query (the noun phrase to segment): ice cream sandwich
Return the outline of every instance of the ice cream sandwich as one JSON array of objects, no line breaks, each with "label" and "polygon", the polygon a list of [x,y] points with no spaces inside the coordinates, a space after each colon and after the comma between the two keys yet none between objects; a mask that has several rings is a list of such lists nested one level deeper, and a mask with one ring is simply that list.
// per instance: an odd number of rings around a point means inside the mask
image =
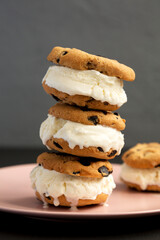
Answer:
[{"label": "ice cream sandwich", "polygon": [[115,184],[112,175],[112,166],[109,162],[104,160],[98,161],[93,158],[89,158],[85,159],[83,158],[60,153],[49,153],[45,152],[38,156],[37,161],[38,165],[34,168],[30,174],[31,182],[36,194],[37,198],[45,203],[51,204],[55,206],[69,206],[67,207],[76,206],[84,206],[94,204],[103,204],[105,203],[115,187]]},{"label": "ice cream sandwich", "polygon": [[74,48],[70,48],[54,47],[48,57],[48,60],[58,65],[50,66],[42,81],[43,87],[46,92],[51,95],[57,100],[73,105],[77,104],[76,105],[93,109],[107,110],[114,111],[119,108],[127,101],[127,97],[125,92],[123,88],[123,80],[128,81],[133,81],[135,78],[135,74],[133,70],[129,67],[114,60],[90,54],[80,50]]},{"label": "ice cream sandwich", "polygon": [[160,144],[155,142],[153,143],[140,143],[136,145],[128,150],[123,154],[122,159],[124,162],[121,169],[121,175],[120,173],[121,178],[126,185],[132,188],[136,189],[140,191],[160,191]]},{"label": "ice cream sandwich", "polygon": [[41,124],[40,131],[40,137],[44,145],[45,145],[50,149],[54,149],[58,151],[79,156],[100,158],[101,159],[111,159],[120,154],[122,148],[124,144],[124,137],[120,130],[123,130],[125,127],[125,120],[121,118],[119,114],[105,111],[91,110],[69,105],[62,103],[58,103],[50,108],[48,116],[46,120]]}]

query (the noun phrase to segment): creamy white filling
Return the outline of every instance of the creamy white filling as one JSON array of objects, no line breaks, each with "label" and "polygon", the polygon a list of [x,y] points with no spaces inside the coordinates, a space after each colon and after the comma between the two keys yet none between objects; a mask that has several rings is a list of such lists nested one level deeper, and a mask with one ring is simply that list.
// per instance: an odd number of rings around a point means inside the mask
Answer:
[{"label": "creamy white filling", "polygon": [[123,80],[118,79],[120,78],[108,76],[99,72],[95,70],[76,70],[71,68],[60,66],[50,66],[46,74],[43,79],[43,81],[45,80],[47,85],[58,90],[66,93],[70,95],[74,95],[78,94],[79,95],[88,96],[100,101],[105,102],[105,101],[111,104],[112,105],[118,105],[119,107],[123,105],[127,101],[127,97],[125,92],[123,88]]},{"label": "creamy white filling", "polygon": [[123,165],[122,163],[121,171],[120,175],[123,180],[128,182],[136,184],[140,186],[142,190],[144,190],[146,189],[148,185],[156,185],[160,186],[160,167],[148,169],[133,168],[124,163]]},{"label": "creamy white filling", "polygon": [[64,195],[65,196],[67,201],[71,203],[71,206],[76,206],[78,202],[79,199],[92,199],[92,200],[96,199],[97,195],[104,193],[109,195],[111,194],[113,189],[116,187],[113,178],[111,174],[107,177],[101,178],[96,178],[78,177],[60,173],[53,170],[44,169],[42,166],[38,166],[34,168],[30,174],[30,177],[33,189],[34,189],[39,192],[43,200],[43,194],[45,194],[45,196],[50,196],[54,198],[54,200],[53,204],[58,207],[59,203],[58,197],[62,195]]},{"label": "creamy white filling", "polygon": [[87,147],[91,146],[96,147],[100,147],[105,151],[103,152],[108,152],[111,148],[118,151],[117,152],[119,155],[124,145],[124,138],[123,134],[119,131],[113,128],[107,126],[97,125],[96,126],[90,125],[86,125],[79,123],[66,120],[59,118],[57,118],[51,115],[48,115],[48,118],[41,124],[40,131],[40,137],[44,145],[46,145],[46,143],[52,136],[55,138],[61,138],[68,142],[70,148],[72,149],[77,145],[82,149],[83,147]]}]

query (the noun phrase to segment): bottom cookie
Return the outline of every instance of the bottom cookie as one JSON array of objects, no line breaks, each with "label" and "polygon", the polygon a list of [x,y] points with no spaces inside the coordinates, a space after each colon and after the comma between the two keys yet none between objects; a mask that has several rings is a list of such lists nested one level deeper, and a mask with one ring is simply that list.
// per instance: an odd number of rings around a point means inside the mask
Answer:
[{"label": "bottom cookie", "polygon": [[160,192],[160,186],[156,185],[147,185],[147,186],[144,190],[140,185],[133,183],[129,182],[122,179],[123,182],[129,187],[135,189],[139,191],[156,191]]},{"label": "bottom cookie", "polygon": [[108,111],[115,111],[120,108],[119,107],[118,105],[112,105],[107,102],[102,102],[98,100],[93,99],[92,97],[80,95],[70,95],[66,93],[57,90],[57,89],[50,87],[46,84],[46,81],[43,81],[43,87],[45,91],[49,94],[55,99],[59,101],[61,101],[70,105],[76,105],[81,107],[85,107],[90,109],[94,109]]},{"label": "bottom cookie", "polygon": [[125,164],[122,164],[120,176],[123,182],[128,186],[132,188],[134,188],[140,191],[160,191],[160,167],[144,169],[140,168],[135,168],[131,167],[124,163]]},{"label": "bottom cookie", "polygon": [[[46,203],[53,205],[57,206],[55,205],[59,204],[57,205],[62,206],[71,207],[71,203],[68,201],[67,200],[65,196],[63,195],[60,196],[56,199],[55,200],[52,196],[48,196],[46,197],[44,193],[43,196],[38,192],[36,190],[36,194],[35,192],[37,198],[43,202]],[[77,204],[76,205],[77,207],[90,205],[97,204],[102,204],[106,202],[108,197],[108,195],[103,193],[99,194],[96,198],[97,199],[91,200],[93,199],[79,199]]]},{"label": "bottom cookie", "polygon": [[100,147],[96,147],[92,146],[80,148],[77,144],[72,150],[69,146],[68,142],[64,140],[61,138],[58,139],[58,138],[51,137],[47,142],[46,145],[48,148],[52,150],[52,149],[57,150],[57,151],[66,153],[71,154],[78,156],[85,157],[92,157],[102,159],[106,159],[106,160],[115,158],[116,154],[117,156],[118,154],[117,150],[111,148],[108,152],[104,152],[104,150]]},{"label": "bottom cookie", "polygon": [[99,178],[83,177],[73,176],[57,172],[54,170],[48,170],[39,165],[33,169],[30,175],[32,186],[35,191],[37,196],[41,201],[52,204],[56,206],[84,206],[92,204],[97,204],[104,203],[112,192],[115,187],[115,184],[111,173],[108,177]]}]

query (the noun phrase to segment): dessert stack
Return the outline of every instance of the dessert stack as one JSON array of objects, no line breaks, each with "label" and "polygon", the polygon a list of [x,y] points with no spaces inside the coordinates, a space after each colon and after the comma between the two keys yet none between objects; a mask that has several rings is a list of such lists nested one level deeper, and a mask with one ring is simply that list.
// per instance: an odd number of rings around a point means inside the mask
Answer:
[{"label": "dessert stack", "polygon": [[37,165],[32,171],[30,175],[32,186],[35,190],[37,198],[46,203],[52,204],[56,206],[84,206],[92,204],[101,204],[105,203],[115,187],[114,179],[112,175],[113,169],[109,160],[120,154],[124,144],[124,137],[121,132],[125,127],[125,122],[116,111],[119,108],[127,101],[127,97],[123,87],[123,80],[132,81],[136,78],[133,70],[115,60],[93,55],[74,48],[70,48],[54,47],[49,55],[47,59],[57,65],[50,66],[43,79],[42,84],[45,91],[55,99],[57,103],[49,109],[47,119],[41,124],[40,131],[40,137],[43,143],[50,151],[40,154],[37,159]]}]

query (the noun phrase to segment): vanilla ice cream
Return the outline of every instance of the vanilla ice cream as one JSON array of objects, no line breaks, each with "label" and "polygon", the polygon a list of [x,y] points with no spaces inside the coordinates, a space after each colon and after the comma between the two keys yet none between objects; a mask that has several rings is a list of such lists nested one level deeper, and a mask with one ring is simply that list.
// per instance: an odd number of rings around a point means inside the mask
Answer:
[{"label": "vanilla ice cream", "polygon": [[107,126],[97,125],[86,125],[79,123],[66,120],[59,118],[57,118],[49,114],[47,119],[41,124],[40,131],[40,137],[44,145],[46,145],[47,141],[53,136],[55,138],[61,138],[68,142],[70,148],[73,149],[77,144],[82,150],[84,146],[85,147],[88,147],[87,148],[91,146],[96,147],[100,147],[105,151],[103,152],[108,152],[111,148],[117,151],[119,155],[124,145],[124,138],[123,134],[119,131],[113,128]]},{"label": "vanilla ice cream", "polygon": [[39,193],[43,199],[43,195],[44,193],[46,197],[50,196],[54,198],[54,200],[53,204],[56,206],[60,205],[59,204],[58,197],[62,195],[64,195],[65,196],[67,201],[71,203],[71,206],[76,206],[78,202],[79,199],[90,199],[95,200],[97,196],[98,195],[102,193],[109,195],[111,194],[113,189],[115,188],[115,184],[113,178],[111,174],[107,177],[101,178],[95,178],[79,177],[73,176],[66,174],[60,173],[53,170],[49,170],[42,167],[43,166],[38,166],[34,168],[30,174],[31,181],[33,189]]},{"label": "vanilla ice cream", "polygon": [[46,74],[43,79],[48,86],[56,89],[62,92],[66,93],[70,95],[79,95],[88,96],[94,98],[95,100],[99,100],[102,102],[107,102],[112,105],[118,105],[119,107],[123,105],[127,101],[127,97],[125,92],[123,88],[123,80],[120,79],[116,77],[110,76],[103,74],[98,71],[94,70],[78,70],[66,67],[60,66],[50,66]]},{"label": "vanilla ice cream", "polygon": [[123,165],[122,163],[121,171],[120,175],[123,180],[128,182],[136,184],[140,186],[142,190],[144,190],[146,189],[148,185],[156,185],[160,186],[160,167],[147,169],[133,168],[124,163]]}]

